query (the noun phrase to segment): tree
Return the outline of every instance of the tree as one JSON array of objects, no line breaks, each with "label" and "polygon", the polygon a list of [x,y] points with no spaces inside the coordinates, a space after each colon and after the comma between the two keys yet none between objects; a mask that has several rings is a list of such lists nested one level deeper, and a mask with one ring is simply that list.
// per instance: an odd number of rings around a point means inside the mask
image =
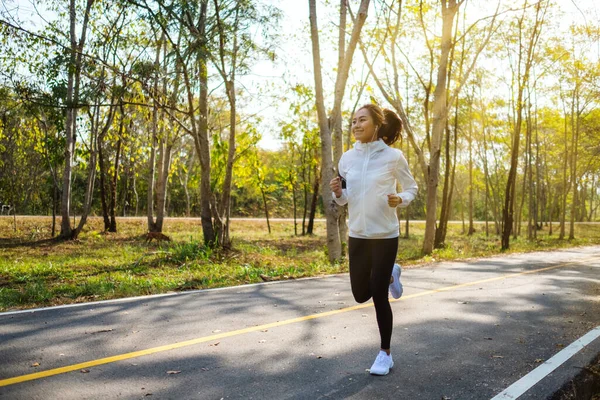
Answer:
[{"label": "tree", "polygon": [[[370,0],[361,0],[347,49],[339,54],[338,65],[335,86],[333,108],[329,117],[326,112],[321,67],[321,59],[316,4],[316,0],[309,0],[309,8],[313,63],[313,68],[315,84],[316,103],[321,140],[321,190],[325,211],[327,231],[327,245],[329,261],[333,263],[341,257],[342,249],[339,228],[339,218],[338,207],[330,196],[329,183],[334,176],[335,166],[333,166],[331,128],[338,129],[341,136],[341,106],[353,56],[362,28],[367,17],[367,12]],[[345,13],[345,3],[342,1],[341,13],[343,22]],[[344,26],[340,25],[340,35],[343,35]]]},{"label": "tree", "polygon": [[510,168],[506,187],[503,211],[503,223],[502,242],[501,249],[506,250],[509,248],[510,236],[513,229],[516,180],[518,161],[519,149],[522,126],[524,103],[524,93],[530,78],[530,74],[534,59],[536,47],[539,41],[544,20],[548,5],[547,2],[540,1],[534,5],[535,9],[535,15],[532,27],[528,32],[525,25],[528,8],[524,7],[522,15],[517,21],[517,32],[519,45],[517,51],[517,65],[515,66],[514,79],[517,83],[515,107],[516,109],[516,119],[512,135]]},{"label": "tree", "polygon": [[[421,77],[413,65],[409,57],[403,51],[398,40],[400,23],[402,12],[402,1],[397,2],[397,9],[394,23],[387,19],[386,24],[390,41],[383,40],[378,44],[382,49],[389,42],[391,58],[392,79],[385,83],[379,76],[367,54],[366,46],[361,45],[364,58],[379,89],[383,96],[394,108],[402,120],[406,133],[418,159],[426,186],[426,226],[422,252],[429,255],[434,249],[437,217],[437,200],[442,138],[447,125],[449,112],[462,88],[476,64],[479,56],[496,30],[496,18],[499,9],[492,15],[490,23],[472,53],[472,58],[462,74],[457,75],[455,88],[448,96],[448,71],[451,51],[457,43],[466,40],[467,35],[479,21],[467,29],[459,39],[453,40],[453,19],[464,1],[441,0],[442,18],[442,30],[439,59],[437,66],[437,82],[433,85],[433,75],[435,66],[433,46],[428,38],[424,20],[425,8],[424,1],[420,2],[417,11],[419,15],[418,21],[424,32],[430,68],[428,80]],[[425,92],[423,99],[423,108],[426,137],[423,142],[429,147],[429,161],[417,139],[404,105],[399,87],[399,71],[396,60],[397,51],[406,58],[406,63],[414,70]],[[430,105],[431,88],[435,88],[433,92],[433,104]]]}]

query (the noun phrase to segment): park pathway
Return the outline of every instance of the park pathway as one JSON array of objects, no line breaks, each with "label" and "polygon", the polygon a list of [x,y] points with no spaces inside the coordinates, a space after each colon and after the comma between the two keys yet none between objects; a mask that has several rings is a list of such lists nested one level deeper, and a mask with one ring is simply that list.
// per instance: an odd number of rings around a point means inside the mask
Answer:
[{"label": "park pathway", "polygon": [[[334,276],[86,304],[13,313],[0,313],[0,399],[381,399],[491,399],[580,338],[600,327],[600,246],[595,246],[455,262],[435,263],[403,271],[404,297],[392,303],[394,314],[393,353],[396,366],[386,377],[372,377],[367,371],[378,350],[378,335],[372,303],[357,305],[352,298],[347,274]],[[540,399],[557,390],[600,352],[600,337],[589,343],[549,375],[524,392],[520,399]]]}]

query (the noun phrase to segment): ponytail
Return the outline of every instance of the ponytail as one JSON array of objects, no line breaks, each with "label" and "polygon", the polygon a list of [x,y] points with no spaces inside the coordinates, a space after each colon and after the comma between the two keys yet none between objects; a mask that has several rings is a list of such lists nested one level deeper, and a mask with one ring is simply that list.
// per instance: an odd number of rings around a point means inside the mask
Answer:
[{"label": "ponytail", "polygon": [[389,146],[396,142],[400,138],[401,140],[402,122],[398,115],[394,111],[387,109],[383,109],[384,122],[379,129],[378,133],[378,137],[383,139],[385,143]]}]

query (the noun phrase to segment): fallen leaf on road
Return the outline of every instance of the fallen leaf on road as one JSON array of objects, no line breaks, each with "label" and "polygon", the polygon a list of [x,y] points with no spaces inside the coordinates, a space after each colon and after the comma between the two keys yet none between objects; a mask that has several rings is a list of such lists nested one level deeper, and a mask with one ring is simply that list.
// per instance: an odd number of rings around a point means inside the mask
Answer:
[{"label": "fallen leaf on road", "polygon": [[167,371],[167,374],[171,374],[170,375],[174,374],[178,374],[182,371],[173,370],[171,371]]},{"label": "fallen leaf on road", "polygon": [[535,363],[540,363],[544,361],[543,359],[539,359],[539,358],[535,360]]},{"label": "fallen leaf on road", "polygon": [[458,304],[467,304],[470,302],[466,301],[459,301]]},{"label": "fallen leaf on road", "polygon": [[268,332],[268,329],[264,329],[266,330],[262,330],[261,332]]},{"label": "fallen leaf on road", "polygon": [[210,346],[217,346],[221,343],[219,342],[215,342],[217,343],[210,344]]},{"label": "fallen leaf on road", "polygon": [[90,332],[90,334],[105,333],[113,331],[113,330],[111,327],[110,329],[106,329],[93,332]]},{"label": "fallen leaf on road", "polygon": [[318,359],[322,359],[323,357],[319,355],[320,356],[315,357]]},{"label": "fallen leaf on road", "polygon": [[91,371],[88,369],[83,369],[79,371],[82,373],[88,373]]},{"label": "fallen leaf on road", "polygon": [[37,367],[41,364],[37,362],[34,363],[30,366],[35,367]]},{"label": "fallen leaf on road", "polygon": [[151,396],[154,394],[150,393],[147,393],[143,396]]}]

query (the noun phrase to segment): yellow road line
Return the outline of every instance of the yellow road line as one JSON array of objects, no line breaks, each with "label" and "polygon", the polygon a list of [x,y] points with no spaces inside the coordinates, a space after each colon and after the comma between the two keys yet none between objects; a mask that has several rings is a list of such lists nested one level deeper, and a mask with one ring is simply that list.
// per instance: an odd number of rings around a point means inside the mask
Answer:
[{"label": "yellow road line", "polygon": [[[190,340],[122,354],[57,368],[0,380],[0,387],[6,386],[61,374],[97,366],[181,348],[194,345],[267,329],[334,315],[365,308],[372,307],[372,303],[364,303],[358,305],[306,316],[241,329],[198,338]],[[426,291],[404,296],[399,299],[390,299],[390,302],[402,301],[414,298],[456,289],[515,277],[523,275],[532,274],[590,261],[600,260],[599,256],[578,261],[565,263],[538,269],[510,274],[500,276]]]}]

